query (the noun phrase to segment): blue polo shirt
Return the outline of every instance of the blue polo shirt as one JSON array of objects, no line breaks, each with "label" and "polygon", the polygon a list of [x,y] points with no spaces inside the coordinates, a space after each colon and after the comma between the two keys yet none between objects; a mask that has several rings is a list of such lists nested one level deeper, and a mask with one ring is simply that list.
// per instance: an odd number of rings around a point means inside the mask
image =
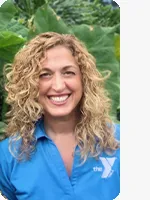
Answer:
[{"label": "blue polo shirt", "polygon": [[[89,157],[83,165],[81,165],[80,158],[79,154],[75,154],[73,164],[71,177],[68,177],[63,161],[58,150],[56,146],[50,138],[45,133],[42,119],[36,124],[35,135],[36,133],[37,142],[36,151],[32,156],[31,160],[23,162],[18,162],[10,153],[8,147],[9,138],[6,139],[0,142],[0,191],[10,200],[113,200],[119,195],[120,189],[120,156],[119,149],[112,155],[110,156],[104,153],[101,154],[97,160],[91,157]],[[119,139],[120,126],[116,124],[116,137]]]}]

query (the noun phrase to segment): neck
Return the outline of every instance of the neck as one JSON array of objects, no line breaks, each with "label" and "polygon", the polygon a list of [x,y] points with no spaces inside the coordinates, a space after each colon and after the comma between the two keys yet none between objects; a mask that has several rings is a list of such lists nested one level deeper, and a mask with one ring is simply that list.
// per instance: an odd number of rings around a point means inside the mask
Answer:
[{"label": "neck", "polygon": [[77,116],[74,116],[70,118],[71,117],[55,118],[50,116],[46,116],[45,114],[44,119],[44,124],[45,130],[47,134],[50,138],[54,140],[58,137],[65,136],[73,136],[74,134],[75,127],[77,123],[78,120]]}]

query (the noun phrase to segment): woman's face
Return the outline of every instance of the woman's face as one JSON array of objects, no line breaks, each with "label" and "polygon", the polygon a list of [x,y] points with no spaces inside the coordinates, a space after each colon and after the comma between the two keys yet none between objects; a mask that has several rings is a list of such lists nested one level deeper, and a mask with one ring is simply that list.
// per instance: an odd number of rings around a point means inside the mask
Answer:
[{"label": "woman's face", "polygon": [[81,76],[81,73],[78,65],[75,60],[75,59],[72,55],[71,51],[65,47],[60,45],[49,49],[46,53],[46,60],[43,61],[42,65],[42,69],[40,74],[39,89],[39,101],[42,106],[43,106],[44,111],[44,115],[56,118],[59,117],[68,117],[74,116],[75,113],[77,109],[77,106],[80,101],[82,97],[83,91]]}]

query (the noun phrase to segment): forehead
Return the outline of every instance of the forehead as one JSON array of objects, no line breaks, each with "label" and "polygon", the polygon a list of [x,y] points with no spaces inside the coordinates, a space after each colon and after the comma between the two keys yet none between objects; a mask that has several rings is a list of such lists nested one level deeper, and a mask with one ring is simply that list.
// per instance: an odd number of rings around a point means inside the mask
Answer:
[{"label": "forehead", "polygon": [[46,67],[53,68],[61,67],[72,66],[78,66],[78,65],[75,58],[72,54],[72,53],[68,48],[64,46],[59,45],[57,46],[56,46],[47,50],[45,53],[45,57],[43,61],[41,62],[42,66],[42,68]]},{"label": "forehead", "polygon": [[73,57],[72,53],[70,49],[62,45],[58,45],[56,46],[55,46],[49,49],[45,52],[46,56],[46,57],[51,56],[52,57],[56,56],[60,56],[61,58],[61,55],[66,56],[70,55],[71,56]]}]

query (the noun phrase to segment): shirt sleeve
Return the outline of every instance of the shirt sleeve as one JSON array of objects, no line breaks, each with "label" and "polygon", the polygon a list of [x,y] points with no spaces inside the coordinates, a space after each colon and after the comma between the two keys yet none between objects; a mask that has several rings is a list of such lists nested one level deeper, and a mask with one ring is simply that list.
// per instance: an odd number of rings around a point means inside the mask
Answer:
[{"label": "shirt sleeve", "polygon": [[15,194],[14,190],[15,191],[10,181],[10,167],[11,163],[8,163],[6,158],[6,154],[5,156],[2,146],[2,144],[4,148],[3,142],[0,142],[0,191],[2,194],[3,195],[9,200],[16,200]]}]

